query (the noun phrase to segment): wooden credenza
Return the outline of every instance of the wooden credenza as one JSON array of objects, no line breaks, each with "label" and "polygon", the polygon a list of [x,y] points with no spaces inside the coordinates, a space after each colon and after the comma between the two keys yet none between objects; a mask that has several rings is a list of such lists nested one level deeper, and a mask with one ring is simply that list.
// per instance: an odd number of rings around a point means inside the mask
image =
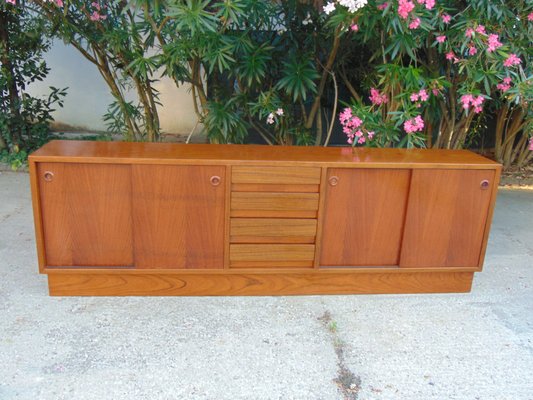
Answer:
[{"label": "wooden credenza", "polygon": [[474,273],[482,268],[500,173],[500,165],[468,151],[296,147],[281,147],[246,145],[190,145],[112,142],[52,141],[29,157],[34,216],[40,273],[47,273],[50,295],[259,295],[469,292]]}]

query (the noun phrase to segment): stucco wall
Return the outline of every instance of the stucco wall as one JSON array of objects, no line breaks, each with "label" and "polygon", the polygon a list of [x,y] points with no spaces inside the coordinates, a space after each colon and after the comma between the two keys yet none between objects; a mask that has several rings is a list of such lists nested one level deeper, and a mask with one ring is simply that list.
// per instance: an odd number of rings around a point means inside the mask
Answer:
[{"label": "stucco wall", "polygon": [[[53,86],[61,88],[68,87],[68,92],[63,109],[58,107],[53,116],[57,122],[75,126],[80,126],[90,131],[105,130],[105,124],[102,118],[113,99],[103,79],[95,66],[82,57],[75,49],[57,40],[44,58],[51,70],[45,81],[33,83],[29,88],[32,95],[44,95],[48,93],[48,87]],[[162,132],[188,134],[194,126],[196,122],[191,95],[186,85],[178,89],[170,79],[164,78],[153,86],[160,91],[160,100],[163,105],[159,109]]]}]

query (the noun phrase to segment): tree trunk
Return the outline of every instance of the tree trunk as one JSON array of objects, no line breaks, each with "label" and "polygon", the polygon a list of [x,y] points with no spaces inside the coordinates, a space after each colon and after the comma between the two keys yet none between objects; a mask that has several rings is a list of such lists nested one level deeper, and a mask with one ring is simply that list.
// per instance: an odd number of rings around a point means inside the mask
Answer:
[{"label": "tree trunk", "polygon": [[91,46],[95,55],[95,58],[87,57],[87,54],[80,48],[78,44],[71,40],[71,44],[80,51],[80,53],[86,57],[86,59],[93,63],[98,69],[101,75],[107,84],[112,94],[118,102],[120,108],[127,128],[126,137],[128,141],[136,140],[141,133],[128,111],[126,101],[118,85],[116,76],[110,68],[106,58],[105,52],[101,51],[97,46]]},{"label": "tree trunk", "polygon": [[508,108],[507,104],[505,104],[497,111],[497,119],[495,131],[495,158],[498,162],[502,163],[503,159],[503,152],[504,130],[505,122],[507,118]]},{"label": "tree trunk", "polygon": [[336,57],[337,52],[339,48],[340,43],[340,39],[341,27],[338,27],[334,34],[334,39],[331,51],[330,51],[327,62],[324,68],[322,75],[315,98],[307,119],[305,126],[307,129],[311,129],[316,118],[316,115],[320,107],[320,103],[322,95],[324,91],[327,79]]}]

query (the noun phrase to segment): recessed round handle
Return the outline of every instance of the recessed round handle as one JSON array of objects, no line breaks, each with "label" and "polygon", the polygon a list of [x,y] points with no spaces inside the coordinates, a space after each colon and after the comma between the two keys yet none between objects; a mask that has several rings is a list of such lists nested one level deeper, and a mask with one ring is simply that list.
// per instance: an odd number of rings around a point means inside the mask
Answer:
[{"label": "recessed round handle", "polygon": [[339,180],[340,179],[336,176],[331,176],[328,181],[331,186],[336,186],[338,184]]},{"label": "recessed round handle", "polygon": [[487,180],[482,180],[480,184],[480,188],[483,190],[485,190],[489,188],[489,181]]},{"label": "recessed round handle", "polygon": [[43,175],[44,180],[48,182],[52,181],[54,176],[53,172],[49,171],[45,171]]},{"label": "recessed round handle", "polygon": [[213,186],[217,186],[220,185],[221,181],[221,178],[218,176],[213,176],[210,178],[210,182]]}]

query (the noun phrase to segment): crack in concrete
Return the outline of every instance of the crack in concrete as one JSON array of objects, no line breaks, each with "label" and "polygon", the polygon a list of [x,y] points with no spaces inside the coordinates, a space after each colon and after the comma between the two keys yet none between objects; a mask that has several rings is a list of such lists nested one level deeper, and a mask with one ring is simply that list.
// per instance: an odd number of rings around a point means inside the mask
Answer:
[{"label": "crack in concrete", "polygon": [[338,373],[334,381],[337,385],[343,396],[344,400],[357,400],[359,391],[361,388],[361,378],[353,373],[345,364],[345,356],[344,356],[346,345],[339,337],[337,326],[337,322],[333,320],[330,312],[327,310],[318,319],[327,330],[332,338],[334,348],[337,358]]}]

